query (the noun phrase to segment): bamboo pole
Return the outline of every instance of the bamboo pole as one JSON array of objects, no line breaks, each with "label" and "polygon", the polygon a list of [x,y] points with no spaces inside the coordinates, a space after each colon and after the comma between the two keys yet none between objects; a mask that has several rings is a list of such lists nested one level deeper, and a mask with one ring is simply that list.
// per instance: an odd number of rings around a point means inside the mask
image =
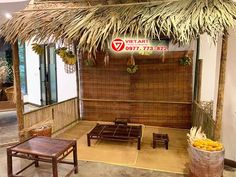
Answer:
[{"label": "bamboo pole", "polygon": [[198,59],[196,64],[198,65],[197,68],[197,91],[196,95],[197,97],[196,99],[198,103],[201,101],[201,93],[202,79],[202,67],[203,61],[202,59]]},{"label": "bamboo pole", "polygon": [[199,58],[200,48],[200,37],[197,38],[196,54],[196,60],[195,69],[194,84],[194,100],[198,99],[197,98],[197,94],[198,90],[197,92],[198,86],[198,81],[197,83],[198,79],[198,72],[197,74],[198,70],[198,63],[197,62]]},{"label": "bamboo pole", "polygon": [[223,36],[222,41],[222,48],[221,52],[220,69],[219,80],[218,93],[217,104],[216,117],[216,121],[214,135],[214,139],[216,140],[220,140],[221,138],[222,121],[223,109],[224,96],[225,78],[226,67],[227,55],[228,38],[228,34],[225,33]]},{"label": "bamboo pole", "polygon": [[77,42],[75,42],[73,43],[74,53],[76,57],[76,77],[77,93],[77,110],[78,120],[80,120],[80,98],[79,100],[80,92],[79,77],[79,67],[78,69],[79,59],[77,49]]},{"label": "bamboo pole", "polygon": [[18,46],[18,41],[16,41],[13,45],[12,43],[13,57],[13,67],[15,88],[16,92],[15,90],[16,97],[15,95],[16,100],[17,118],[18,124],[19,140],[22,141],[23,141],[24,137],[21,133],[21,132],[24,128],[23,108],[23,104],[21,98],[21,89],[20,78],[19,63]]}]

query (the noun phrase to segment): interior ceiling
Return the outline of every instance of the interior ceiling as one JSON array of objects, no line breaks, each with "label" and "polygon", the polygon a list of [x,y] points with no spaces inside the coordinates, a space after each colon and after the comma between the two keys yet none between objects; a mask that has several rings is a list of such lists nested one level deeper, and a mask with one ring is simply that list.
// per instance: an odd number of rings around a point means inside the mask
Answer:
[{"label": "interior ceiling", "polygon": [[29,1],[30,0],[0,0],[0,25],[7,20],[6,16],[5,15],[6,13],[13,14],[11,13],[19,11],[25,8]]}]

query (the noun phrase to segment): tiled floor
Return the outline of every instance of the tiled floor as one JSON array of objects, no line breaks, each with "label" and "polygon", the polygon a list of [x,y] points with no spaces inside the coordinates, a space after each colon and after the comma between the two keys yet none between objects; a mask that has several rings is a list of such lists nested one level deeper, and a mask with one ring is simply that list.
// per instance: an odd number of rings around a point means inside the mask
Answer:
[{"label": "tiled floor", "polygon": [[[114,165],[103,163],[95,162],[79,161],[79,173],[77,174],[72,174],[71,177],[185,177],[185,175],[162,172],[142,169],[132,168],[121,166]],[[52,173],[51,164],[41,163],[40,164],[39,168],[35,168],[34,166],[31,167],[21,174],[22,176],[27,177],[52,177]],[[7,177],[6,152],[5,148],[0,148],[0,176],[3,177]],[[15,172],[27,165],[29,162],[24,160],[20,160],[16,158],[14,160],[14,172]],[[59,175],[59,177],[63,177],[70,171],[71,167],[72,166],[66,165],[59,165],[58,169]]]},{"label": "tiled floor", "polygon": [[[78,145],[78,157],[80,161],[79,166],[79,174],[71,176],[73,177],[89,177],[93,176],[98,177],[186,177],[187,175],[182,173],[187,173],[188,156],[186,149],[187,145],[186,140],[186,136],[187,130],[170,129],[157,127],[144,127],[141,150],[139,152],[136,148],[136,143],[116,142],[116,143],[108,141],[99,141],[93,140],[90,148],[87,146],[86,133],[97,123],[93,122],[85,122],[83,121],[62,134],[58,135],[60,138],[77,139]],[[26,170],[22,175],[26,177],[51,177],[52,175],[51,164],[40,163],[40,167],[36,168],[33,166]],[[164,148],[160,147],[154,150],[151,145],[152,136],[152,132],[159,132],[168,133],[170,137],[170,141],[169,150],[165,150]],[[0,177],[7,177],[6,152],[6,148],[0,148]],[[28,164],[28,161],[14,158],[14,170],[16,171]],[[70,170],[71,166],[65,165],[59,165],[59,171],[60,177],[64,176]],[[236,177],[236,170],[231,168],[227,168],[224,172],[224,177]],[[67,159],[68,160],[72,159],[70,155]]]},{"label": "tiled floor", "polygon": [[18,131],[17,124],[16,111],[9,111],[5,112],[0,112],[0,147],[3,144],[5,144],[17,141],[18,139]]}]

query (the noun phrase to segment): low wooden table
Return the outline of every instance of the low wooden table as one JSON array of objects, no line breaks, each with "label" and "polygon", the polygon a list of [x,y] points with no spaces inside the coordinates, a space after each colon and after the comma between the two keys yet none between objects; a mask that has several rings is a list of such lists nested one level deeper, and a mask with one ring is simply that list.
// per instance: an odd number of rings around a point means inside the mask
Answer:
[{"label": "low wooden table", "polygon": [[159,143],[164,143],[167,150],[168,148],[169,138],[168,134],[153,133],[153,148],[156,148],[158,142]]},{"label": "low wooden table", "polygon": [[119,124],[115,125],[101,124],[97,124],[96,127],[91,130],[87,135],[87,142],[89,147],[91,144],[90,140],[93,139],[107,140],[118,141],[137,141],[137,149],[140,150],[141,146],[142,128],[142,126],[125,125]]},{"label": "low wooden table", "polygon": [[[35,164],[35,168],[39,166],[39,161],[45,162],[52,163],[52,167],[53,177],[58,177],[58,169],[57,167],[58,163],[62,163],[69,164],[73,165],[75,167],[65,176],[69,176],[74,172],[75,174],[78,173],[77,147],[77,144],[75,140],[68,140],[56,139],[48,137],[39,136],[37,137],[33,137],[27,140],[9,148],[7,148],[7,159],[8,177],[12,177],[18,175],[28,168],[34,164]],[[33,160],[33,162],[21,170],[16,173],[15,175],[13,174],[12,161],[12,157],[17,157],[26,159],[31,160]],[[63,161],[64,158],[71,153],[72,151],[73,153],[73,162]]]}]

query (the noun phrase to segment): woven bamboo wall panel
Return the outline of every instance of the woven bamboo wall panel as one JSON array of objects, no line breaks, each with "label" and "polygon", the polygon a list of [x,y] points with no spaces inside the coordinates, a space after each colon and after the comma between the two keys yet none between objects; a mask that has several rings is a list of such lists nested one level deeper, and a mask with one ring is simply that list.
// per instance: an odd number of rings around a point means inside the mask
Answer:
[{"label": "woven bamboo wall panel", "polygon": [[27,113],[24,114],[24,128],[27,130],[31,128],[33,126],[37,124],[39,126],[44,125],[42,124],[46,121],[52,121],[53,123],[53,132],[55,132],[59,130],[73,122],[76,121],[78,117],[77,112],[77,98],[76,98],[49,106],[43,107],[37,110]]},{"label": "woven bamboo wall panel", "polygon": [[[110,56],[110,61],[108,66],[104,66],[104,54],[98,53],[96,60],[96,66],[90,67],[84,65],[83,60],[80,60],[80,86],[82,91],[81,98],[88,101],[82,101],[82,119],[89,120],[112,121],[116,118],[121,117],[128,117],[135,123],[142,123],[152,125],[186,128],[190,126],[192,94],[192,65],[183,66],[179,64],[179,60],[187,54],[192,58],[193,51],[183,51],[179,52],[165,52],[164,62],[161,55],[140,56],[142,55],[134,56],[136,64],[140,67],[135,74],[129,74],[126,70],[127,66],[126,63],[130,55],[116,56]],[[181,102],[181,104],[173,103],[171,102]],[[164,103],[156,103],[158,102],[166,102]]]}]

